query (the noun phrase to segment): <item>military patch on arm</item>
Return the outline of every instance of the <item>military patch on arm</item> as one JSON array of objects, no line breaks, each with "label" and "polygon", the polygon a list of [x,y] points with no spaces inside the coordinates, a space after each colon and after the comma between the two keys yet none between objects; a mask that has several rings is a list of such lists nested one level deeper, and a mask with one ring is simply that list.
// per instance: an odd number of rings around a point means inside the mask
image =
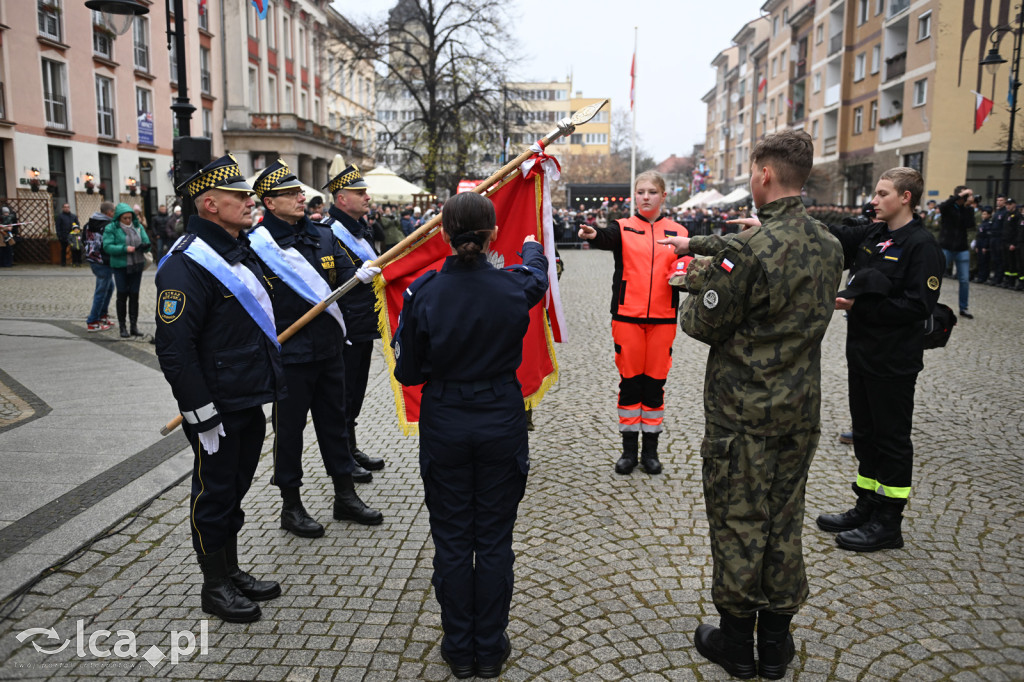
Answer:
[{"label": "military patch on arm", "polygon": [[935,276],[930,276],[926,283],[929,289],[933,291],[938,291],[940,284],[939,279]]},{"label": "military patch on arm", "polygon": [[180,291],[167,289],[160,292],[157,306],[159,318],[166,324],[170,324],[179,318],[183,311],[186,303],[186,297],[184,293]]}]

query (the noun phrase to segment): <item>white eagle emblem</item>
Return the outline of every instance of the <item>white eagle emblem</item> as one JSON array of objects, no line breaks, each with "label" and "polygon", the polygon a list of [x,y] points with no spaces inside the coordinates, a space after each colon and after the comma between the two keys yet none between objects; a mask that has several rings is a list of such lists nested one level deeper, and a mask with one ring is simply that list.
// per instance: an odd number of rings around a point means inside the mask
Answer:
[{"label": "white eagle emblem", "polygon": [[705,292],[703,299],[703,303],[706,308],[711,309],[715,308],[719,302],[719,296],[715,290],[709,290]]}]

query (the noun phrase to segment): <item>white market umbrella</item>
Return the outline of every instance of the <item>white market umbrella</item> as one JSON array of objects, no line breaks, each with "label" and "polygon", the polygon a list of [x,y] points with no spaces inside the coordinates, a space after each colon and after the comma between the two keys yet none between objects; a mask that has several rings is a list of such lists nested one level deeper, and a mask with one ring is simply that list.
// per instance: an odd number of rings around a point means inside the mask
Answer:
[{"label": "white market umbrella", "polygon": [[371,170],[363,173],[363,177],[369,187],[368,191],[373,201],[379,204],[385,203],[404,204],[412,202],[414,194],[424,193],[421,188],[405,180],[389,169],[383,166],[378,166]]}]

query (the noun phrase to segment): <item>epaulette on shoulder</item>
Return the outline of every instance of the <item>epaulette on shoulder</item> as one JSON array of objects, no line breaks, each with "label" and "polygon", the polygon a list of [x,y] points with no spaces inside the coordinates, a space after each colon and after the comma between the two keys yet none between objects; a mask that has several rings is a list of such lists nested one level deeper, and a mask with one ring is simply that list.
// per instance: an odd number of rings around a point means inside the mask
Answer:
[{"label": "epaulette on shoulder", "polygon": [[429,270],[422,275],[409,285],[403,294],[403,298],[407,300],[411,299],[415,294],[419,290],[437,274],[437,270]]},{"label": "epaulette on shoulder", "polygon": [[512,264],[501,269],[506,272],[522,271],[526,272],[530,272],[530,268],[524,264]]},{"label": "epaulette on shoulder", "polygon": [[193,242],[196,237],[195,233],[186,233],[174,246],[171,253],[178,252],[182,252]]}]

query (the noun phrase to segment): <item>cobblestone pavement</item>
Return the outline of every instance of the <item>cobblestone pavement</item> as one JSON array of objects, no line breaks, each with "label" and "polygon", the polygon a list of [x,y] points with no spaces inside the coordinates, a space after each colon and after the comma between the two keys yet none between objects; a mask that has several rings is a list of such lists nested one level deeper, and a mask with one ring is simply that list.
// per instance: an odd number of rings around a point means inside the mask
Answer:
[{"label": "cobblestone pavement", "polygon": [[[437,649],[442,635],[430,583],[432,549],[416,462],[416,440],[399,434],[383,361],[377,355],[360,430],[360,445],[387,458],[387,467],[358,492],[386,515],[384,525],[370,528],[329,521],[326,537],[304,541],[278,528],[279,498],[269,483],[269,457],[264,457],[245,505],[249,516],[241,539],[243,562],[256,574],[282,581],[284,595],[264,604],[262,621],[234,626],[204,617],[199,604],[199,571],[191,552],[186,515],[187,483],[179,484],[2,611],[12,615],[0,623],[0,678],[152,678],[304,680],[442,680],[450,677]],[[1024,379],[1019,359],[1024,326],[1024,295],[974,285],[971,308],[977,319],[960,322],[948,348],[929,351],[918,386],[914,439],[918,455],[914,491],[905,522],[906,548],[866,555],[844,552],[812,523],[817,513],[847,508],[852,501],[853,451],[835,439],[849,425],[843,353],[844,321],[838,313],[825,341],[823,437],[810,475],[804,541],[811,591],[808,603],[794,621],[797,652],[788,680],[1024,680],[1024,494],[1022,490]],[[617,477],[611,469],[619,448],[614,406],[616,386],[607,309],[612,258],[599,252],[568,251],[562,286],[572,339],[558,349],[561,377],[534,415],[532,469],[516,532],[516,583],[509,628],[514,650],[502,678],[508,680],[721,680],[728,676],[694,652],[691,633],[703,618],[717,621],[710,599],[711,564],[700,480],[704,347],[680,334],[667,390],[664,475]],[[33,292],[35,274],[21,272],[0,282],[26,301],[0,300],[0,316],[82,317],[81,311]],[[310,428],[307,433],[305,502],[320,521],[330,520],[330,489]],[[14,636],[31,627],[55,629],[53,639],[38,635],[31,641],[47,650],[73,639],[61,653],[44,655]],[[151,664],[142,655],[187,648],[190,632],[199,638],[196,650]],[[82,284],[60,272],[52,288],[69,293]],[[942,301],[955,304],[956,282],[945,280]],[[111,656],[102,657],[89,649],[90,636]],[[146,321],[153,312],[144,290]]]}]

